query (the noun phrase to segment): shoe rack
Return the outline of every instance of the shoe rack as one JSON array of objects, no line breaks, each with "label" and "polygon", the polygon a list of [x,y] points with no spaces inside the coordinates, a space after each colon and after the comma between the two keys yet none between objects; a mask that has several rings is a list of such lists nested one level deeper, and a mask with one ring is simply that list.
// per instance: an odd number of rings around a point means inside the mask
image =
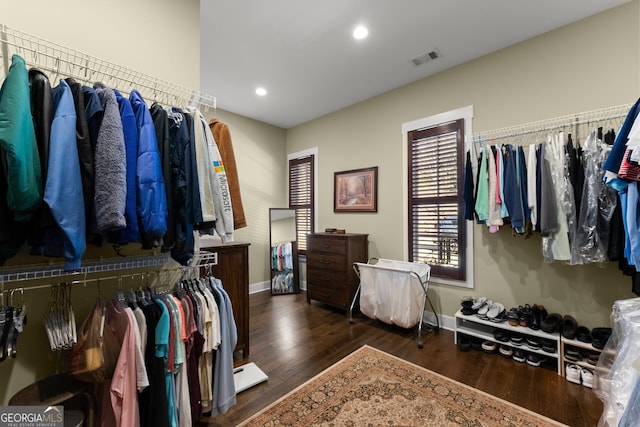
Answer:
[{"label": "shoe rack", "polygon": [[[497,346],[504,345],[508,346],[516,350],[521,350],[527,353],[535,353],[551,361],[555,361],[558,375],[564,375],[564,362],[562,356],[560,335],[557,333],[550,334],[540,330],[533,330],[527,327],[519,326],[513,326],[505,322],[494,322],[482,319],[478,317],[474,314],[470,315],[463,315],[460,310],[455,314],[455,322],[454,339],[457,345],[459,334],[478,338],[487,341],[495,342]],[[526,337],[532,337],[546,339],[554,342],[556,351],[552,353],[539,349],[531,348],[525,345],[516,345],[510,342],[504,342],[497,340],[494,336],[495,329],[500,329],[512,334],[517,334],[523,336],[526,342]]]},{"label": "shoe rack", "polygon": [[583,359],[575,361],[567,359],[566,354],[567,349],[581,351],[582,350],[592,354],[599,354],[603,351],[595,347],[592,344],[573,339],[568,339],[561,335],[560,340],[560,353],[562,358],[561,375],[566,378],[566,364],[573,364],[588,369],[593,372],[596,368],[596,364],[589,364]]}]

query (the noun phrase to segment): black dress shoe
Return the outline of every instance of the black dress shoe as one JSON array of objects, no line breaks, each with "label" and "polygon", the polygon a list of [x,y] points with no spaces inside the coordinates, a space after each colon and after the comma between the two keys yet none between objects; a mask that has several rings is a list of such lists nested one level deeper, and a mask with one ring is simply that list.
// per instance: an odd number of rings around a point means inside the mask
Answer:
[{"label": "black dress shoe", "polygon": [[476,311],[469,307],[464,307],[461,309],[461,313],[464,315],[472,315],[476,313]]},{"label": "black dress shoe", "polygon": [[563,319],[562,330],[562,334],[565,338],[570,339],[576,339],[576,332],[578,328],[578,325],[576,320],[573,316],[569,315],[565,315]]},{"label": "black dress shoe", "polygon": [[538,311],[540,322],[540,326],[548,316],[548,312],[547,311],[543,305],[538,305]]},{"label": "black dress shoe", "polygon": [[592,346],[598,349],[603,349],[612,333],[612,329],[605,327],[599,327],[597,328],[593,328],[591,333],[592,337]]},{"label": "black dress shoe", "polygon": [[557,313],[553,313],[548,315],[542,323],[541,328],[544,332],[551,333],[559,332],[561,329],[563,319],[562,315]]},{"label": "black dress shoe", "polygon": [[565,355],[564,353],[565,359],[566,359],[570,361],[575,362],[581,361],[581,356],[580,352],[576,349],[569,347],[568,346],[565,350]]},{"label": "black dress shoe", "polygon": [[541,344],[541,349],[546,352],[549,353],[555,353],[557,348],[556,343],[555,341],[543,338],[540,340]]},{"label": "black dress shoe", "polygon": [[548,315],[547,311],[543,305],[534,304],[532,310],[531,321],[528,327],[533,330],[540,330],[542,326],[543,321],[545,320]]},{"label": "black dress shoe", "polygon": [[533,330],[539,330],[541,326],[541,315],[540,310],[537,304],[535,304],[532,308],[530,319],[530,321],[528,325],[529,328]]},{"label": "black dress shoe", "polygon": [[498,328],[499,329],[494,330],[493,333],[494,338],[498,341],[503,342],[508,342],[510,339],[510,334],[507,332],[503,330]]},{"label": "black dress shoe", "polygon": [[458,346],[461,351],[469,351],[470,347],[470,342],[469,338],[461,336],[461,337],[458,338]]},{"label": "black dress shoe", "polygon": [[586,327],[584,326],[579,326],[576,331],[576,339],[579,341],[587,343],[591,343],[592,341],[591,331]]},{"label": "black dress shoe", "polygon": [[471,348],[478,351],[482,351],[482,346],[483,340],[479,338],[473,337],[471,339]]}]

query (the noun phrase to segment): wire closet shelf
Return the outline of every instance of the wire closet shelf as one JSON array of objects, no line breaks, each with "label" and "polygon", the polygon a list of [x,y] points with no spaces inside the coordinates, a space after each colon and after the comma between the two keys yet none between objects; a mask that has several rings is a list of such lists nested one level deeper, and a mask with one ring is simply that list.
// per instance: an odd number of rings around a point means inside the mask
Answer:
[{"label": "wire closet shelf", "polygon": [[52,80],[60,78],[71,77],[90,86],[99,80],[106,85],[128,94],[134,89],[138,90],[147,102],[157,102],[161,104],[172,104],[176,106],[191,106],[206,110],[210,108],[216,109],[216,98],[174,83],[166,81],[61,45],[4,25],[0,23],[0,50],[4,67],[4,76],[8,73],[11,55],[18,54],[23,58],[28,66],[38,68],[47,73]]},{"label": "wire closet shelf", "polygon": [[[72,281],[76,283],[84,283],[99,280],[106,280],[114,277],[100,276],[96,278],[86,278],[91,275],[109,273],[118,273],[122,276],[147,275],[154,270],[163,271],[182,271],[183,275],[190,270],[198,270],[202,268],[209,268],[218,264],[218,252],[197,251],[187,266],[182,266],[171,258],[169,254],[145,255],[122,258],[113,258],[84,261],[81,269],[73,272],[64,270],[64,264],[60,263],[45,265],[36,265],[4,268],[0,269],[0,293],[4,292],[5,284],[33,281],[58,279],[62,281]],[[21,287],[20,290],[33,290],[51,287],[51,282],[43,285]],[[145,270],[141,272],[130,273],[138,270]]]},{"label": "wire closet shelf", "polygon": [[622,120],[628,113],[633,104],[624,104],[615,106],[562,116],[554,118],[507,127],[501,128],[479,133],[472,136],[473,143],[488,143],[494,141],[536,134],[542,134],[555,131],[566,130],[575,134],[576,138],[579,137],[578,133],[581,126],[618,126]]}]

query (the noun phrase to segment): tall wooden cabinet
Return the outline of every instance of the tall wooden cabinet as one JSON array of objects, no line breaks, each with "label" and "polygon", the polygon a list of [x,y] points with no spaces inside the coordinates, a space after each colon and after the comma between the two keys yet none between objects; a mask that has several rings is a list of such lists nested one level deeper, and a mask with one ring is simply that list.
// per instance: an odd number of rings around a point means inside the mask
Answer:
[{"label": "tall wooden cabinet", "polygon": [[242,351],[243,359],[249,356],[249,285],[248,252],[249,243],[230,242],[230,243],[200,248],[203,250],[211,252],[217,252],[218,256],[218,262],[216,266],[212,267],[212,275],[221,280],[224,288],[230,298],[233,308],[233,312],[237,328],[238,341],[234,352]]},{"label": "tall wooden cabinet", "polygon": [[368,235],[351,233],[342,234],[328,233],[314,233],[307,235],[307,301],[316,300],[346,310],[349,306],[357,289],[359,281],[353,267],[353,262],[368,262]]}]

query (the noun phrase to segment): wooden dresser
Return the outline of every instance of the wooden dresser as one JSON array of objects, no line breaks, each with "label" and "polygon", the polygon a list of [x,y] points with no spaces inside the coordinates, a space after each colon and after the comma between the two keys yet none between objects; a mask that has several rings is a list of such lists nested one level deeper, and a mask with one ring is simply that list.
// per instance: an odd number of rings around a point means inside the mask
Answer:
[{"label": "wooden dresser", "polygon": [[308,304],[313,299],[346,310],[349,306],[360,282],[353,268],[353,262],[368,262],[368,235],[349,233],[344,234],[324,233],[315,233],[307,235],[307,300]]},{"label": "wooden dresser", "polygon": [[204,247],[200,249],[211,252],[217,252],[218,256],[218,264],[212,267],[212,272],[213,276],[221,280],[224,288],[229,296],[233,307],[234,319],[236,323],[238,339],[235,352],[242,351],[243,359],[249,356],[249,285],[248,252],[249,243],[232,242],[219,245]]}]

